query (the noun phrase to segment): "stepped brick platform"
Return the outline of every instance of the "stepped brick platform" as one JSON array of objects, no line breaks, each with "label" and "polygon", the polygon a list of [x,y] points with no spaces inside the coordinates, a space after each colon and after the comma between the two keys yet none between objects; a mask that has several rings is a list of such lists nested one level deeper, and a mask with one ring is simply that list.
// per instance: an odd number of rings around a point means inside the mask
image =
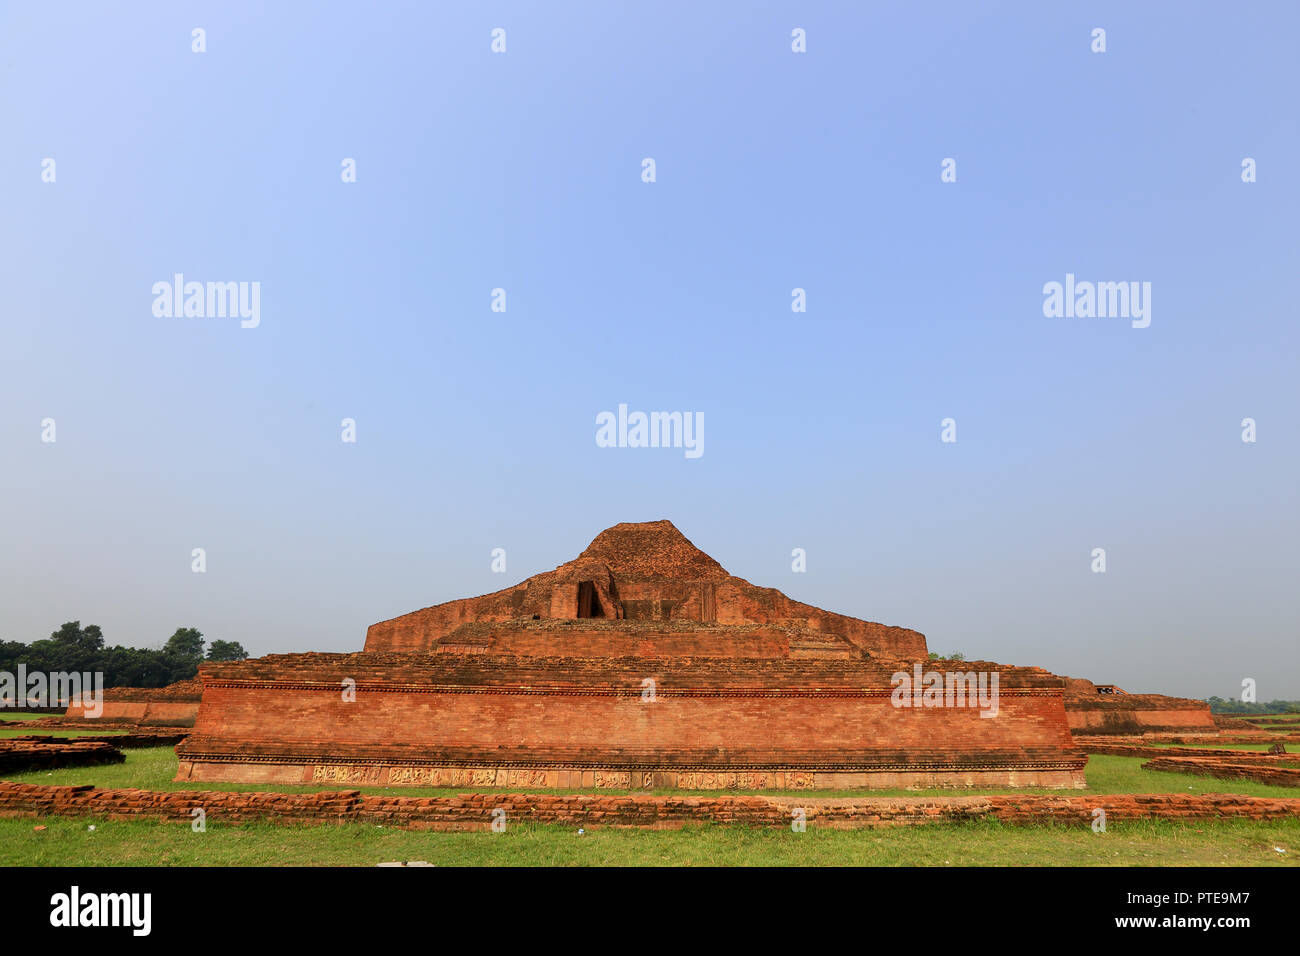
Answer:
[{"label": "stepped brick platform", "polygon": [[1065,707],[1071,732],[1075,734],[1098,735],[1131,735],[1148,733],[1191,732],[1215,733],[1218,728],[1207,702],[1152,694],[1130,694],[1112,685],[1097,685],[1085,679],[1065,678]]},{"label": "stepped brick platform", "polygon": [[46,770],[64,767],[123,762],[125,758],[113,744],[102,741],[87,741],[50,737],[0,738],[0,773],[9,774],[37,770]]},{"label": "stepped brick platform", "polygon": [[[1082,787],[1085,756],[1074,747],[1065,725],[1059,681],[1038,670],[974,663],[965,666],[999,674],[998,716],[986,719],[976,707],[899,708],[892,705],[890,679],[899,662],[855,661],[516,658],[492,655],[286,655],[204,667],[205,699],[195,731],[179,747],[179,780],[290,783],[348,782],[368,785],[727,789],[789,789],[933,786]],[[346,681],[355,681],[355,702],[340,692]],[[654,680],[654,699],[647,699],[645,680]]]},{"label": "stepped brick platform", "polygon": [[467,793],[452,797],[401,797],[364,795],[357,790],[303,794],[214,791],[153,791],[0,783],[0,817],[92,816],[110,819],[144,819],[191,824],[193,808],[204,808],[208,821],[237,824],[256,821],[283,825],[363,823],[416,829],[489,830],[495,810],[505,809],[507,824],[534,823],[593,829],[603,827],[675,828],[696,823],[789,828],[795,811],[802,810],[809,828],[856,829],[987,820],[1019,825],[1055,824],[1091,828],[1096,807],[1106,810],[1108,822],[1155,819],[1181,821],[1266,820],[1300,820],[1300,799],[1276,799],[1220,795],[1144,794],[1068,796],[1019,795],[849,799],[757,796],[561,795]]},{"label": "stepped brick platform", "polygon": [[76,701],[68,707],[64,716],[68,722],[111,723],[127,723],[139,726],[170,726],[191,727],[196,719],[202,694],[202,682],[197,678],[158,688],[132,688],[118,687],[105,689],[101,714],[96,718],[87,714],[82,702]]},{"label": "stepped brick platform", "polygon": [[[180,781],[622,789],[806,789],[942,787],[1083,787],[1086,757],[1072,742],[1066,720],[1062,679],[1043,670],[977,662],[928,662],[923,634],[826,612],[733,577],[665,521],[618,525],[600,534],[577,560],[493,595],[436,606],[370,627],[363,653],[284,655],[201,666],[202,704],[193,732],[178,748]],[[938,694],[937,704],[894,694],[895,674],[919,675],[922,669],[961,694]]]}]

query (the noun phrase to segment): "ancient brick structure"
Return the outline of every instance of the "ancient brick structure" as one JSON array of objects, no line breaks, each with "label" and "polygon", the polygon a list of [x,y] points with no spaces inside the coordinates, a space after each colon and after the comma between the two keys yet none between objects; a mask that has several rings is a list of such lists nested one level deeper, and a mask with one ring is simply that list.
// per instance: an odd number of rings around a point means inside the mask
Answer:
[{"label": "ancient brick structure", "polygon": [[65,716],[71,720],[84,720],[107,723],[127,723],[142,726],[191,727],[196,719],[202,694],[202,685],[198,677],[190,680],[177,682],[162,688],[138,688],[118,687],[105,689],[101,712],[98,717],[89,717],[82,702],[76,701],[67,708]]},{"label": "ancient brick structure", "polygon": [[10,774],[33,770],[47,770],[63,767],[124,762],[125,756],[112,744],[102,740],[96,741],[73,740],[62,738],[32,736],[34,737],[0,739],[0,774]]},{"label": "ancient brick structure", "polygon": [[[902,663],[870,659],[848,660],[509,657],[495,654],[361,655],[288,655],[204,667],[205,700],[193,734],[180,747],[180,780],[442,786],[740,789],[936,786],[1079,786],[1084,761],[1066,730],[1059,682],[1043,672],[976,663],[967,667],[999,675],[997,716],[973,706],[894,707],[890,677]],[[355,701],[340,690],[354,681]]]},{"label": "ancient brick structure", "polygon": [[[647,632],[652,624],[672,640],[663,647],[668,655],[691,656],[694,650],[718,657],[716,642],[727,640],[717,628],[690,625],[724,625],[737,629],[730,639],[752,650],[735,656],[822,657],[822,643],[828,656],[856,651],[891,658],[925,658],[925,637],[916,631],[859,620],[797,602],[774,589],[757,587],[728,573],[720,564],[693,545],[667,520],[619,524],[599,534],[577,559],[499,592],[430,607],[370,626],[365,651],[430,651],[442,646],[485,649],[500,647],[505,653],[535,653],[524,642],[538,632],[527,629],[530,621],[626,622],[637,626],[597,633],[634,635]],[[793,653],[763,653],[763,643],[783,640],[794,642]],[[465,625],[509,625],[505,627],[469,627]]]},{"label": "ancient brick structure", "polygon": [[53,735],[23,735],[6,739],[11,742],[20,742],[53,744],[73,742],[86,742],[103,743],[119,749],[162,747],[178,743],[185,738],[185,733],[175,732],[147,731],[97,735],[93,734],[78,733],[75,738],[61,737]]},{"label": "ancient brick structure", "polygon": [[1142,765],[1143,769],[1199,775],[1231,780],[1248,780],[1259,783],[1295,787],[1300,787],[1300,766],[1272,755],[1239,753],[1231,756],[1169,755],[1155,757]]},{"label": "ancient brick structure", "polygon": [[1085,679],[1065,678],[1065,706],[1071,733],[1091,735],[1115,734],[1124,735],[1164,732],[1215,732],[1218,728],[1207,702],[1152,694],[1130,694],[1113,685],[1097,685]]},{"label": "ancient brick structure", "polygon": [[[499,593],[430,608],[371,627],[362,654],[292,654],[202,667],[203,703],[192,735],[179,746],[179,780],[271,783],[632,789],[803,789],[930,786],[1082,787],[1085,756],[1073,745],[1066,724],[1061,679],[1042,670],[980,663],[929,662],[922,634],[826,612],[732,577],[666,522],[619,525],[600,534],[578,559]],[[949,688],[936,705],[918,691],[899,707],[893,675],[923,667]],[[997,696],[978,701],[977,682]]]},{"label": "ancient brick structure", "polygon": [[0,783],[0,817],[88,816],[111,819],[153,819],[190,825],[194,808],[203,808],[209,821],[226,823],[325,824],[360,823],[421,829],[488,830],[495,811],[505,810],[507,824],[536,823],[588,828],[611,827],[674,828],[690,823],[734,824],[788,829],[798,809],[809,828],[871,828],[986,820],[1032,825],[1053,824],[1090,829],[1097,808],[1105,809],[1108,821],[1159,819],[1186,821],[1239,819],[1260,820],[1300,819],[1300,800],[1227,795],[1162,794],[1062,796],[1035,794],[892,798],[806,798],[801,795],[786,796],[558,795],[483,793],[438,797],[367,796],[356,790],[299,794],[217,791],[155,791]]}]

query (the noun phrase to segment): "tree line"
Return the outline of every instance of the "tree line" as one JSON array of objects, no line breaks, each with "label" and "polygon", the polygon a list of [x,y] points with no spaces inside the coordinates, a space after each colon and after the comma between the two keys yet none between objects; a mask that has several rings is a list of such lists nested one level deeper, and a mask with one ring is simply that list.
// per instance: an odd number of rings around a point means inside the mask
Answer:
[{"label": "tree line", "polygon": [[1293,714],[1300,713],[1300,701],[1275,700],[1266,702],[1248,702],[1211,696],[1207,699],[1212,713],[1219,714],[1265,715],[1276,714]]},{"label": "tree line", "polygon": [[101,628],[95,624],[82,627],[79,621],[66,622],[48,638],[27,644],[17,641],[0,641],[0,671],[15,673],[19,664],[23,664],[28,672],[78,672],[103,673],[104,687],[160,687],[197,676],[199,664],[204,661],[227,661],[244,659],[249,656],[238,642],[218,640],[206,642],[201,632],[194,628],[178,628],[160,649],[140,648],[117,645],[106,646]]}]

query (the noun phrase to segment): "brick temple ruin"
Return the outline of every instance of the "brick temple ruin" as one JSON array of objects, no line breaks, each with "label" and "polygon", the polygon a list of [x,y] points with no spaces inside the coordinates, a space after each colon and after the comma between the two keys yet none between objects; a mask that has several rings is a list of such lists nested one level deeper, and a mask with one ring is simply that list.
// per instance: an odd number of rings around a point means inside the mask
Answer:
[{"label": "brick temple ruin", "polygon": [[[253,783],[647,789],[753,789],[897,788],[926,786],[1083,787],[1086,756],[1070,739],[1062,679],[1043,670],[977,662],[929,661],[923,634],[824,611],[731,575],[666,521],[617,525],[601,533],[578,558],[502,591],[430,607],[372,625],[361,653],[273,655],[254,660],[202,665],[202,704],[192,733],[179,747],[179,780]],[[996,690],[995,710],[966,705],[923,707],[918,685],[915,706],[901,706],[892,675],[924,669],[958,681],[982,672]]]},{"label": "brick temple ruin", "polygon": [[1065,677],[1065,704],[1071,733],[1082,735],[1135,735],[1178,732],[1215,733],[1218,728],[1206,701],[1151,694],[1133,694],[1113,685],[1098,685],[1088,680]]}]

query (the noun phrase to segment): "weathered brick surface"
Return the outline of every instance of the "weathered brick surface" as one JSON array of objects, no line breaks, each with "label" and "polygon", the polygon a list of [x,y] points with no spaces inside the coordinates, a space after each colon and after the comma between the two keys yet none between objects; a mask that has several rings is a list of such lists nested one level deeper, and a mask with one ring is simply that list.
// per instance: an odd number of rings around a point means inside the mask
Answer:
[{"label": "weathered brick surface", "polygon": [[0,783],[0,817],[98,816],[113,819],[139,818],[190,823],[193,808],[203,808],[209,821],[236,823],[263,821],[281,824],[356,822],[401,827],[460,830],[489,829],[494,809],[505,809],[507,823],[542,823],[585,827],[672,827],[702,822],[788,828],[794,809],[803,810],[809,827],[858,828],[935,824],[972,820],[998,820],[1014,824],[1058,823],[1091,827],[1096,807],[1106,810],[1108,820],[1164,819],[1181,820],[1249,819],[1258,820],[1300,819],[1300,799],[1273,799],[1217,795],[1120,795],[1060,796],[1028,795],[848,799],[760,796],[567,795],[466,793],[457,796],[426,798],[364,795],[358,790],[301,794],[196,791],[170,792]]},{"label": "weathered brick surface", "polygon": [[1230,744],[1266,744],[1281,743],[1289,747],[1300,744],[1300,735],[1224,732],[1207,734],[1200,733],[1190,734],[1156,733],[1124,736],[1120,735],[1107,735],[1093,736],[1074,733],[1073,738],[1078,745],[1091,751],[1093,747],[1113,745],[1131,745],[1146,746],[1157,743],[1190,744],[1214,748]]},{"label": "weathered brick surface", "polygon": [[[178,748],[181,780],[312,782],[340,767],[344,780],[385,785],[430,785],[429,769],[502,771],[498,776],[438,777],[439,785],[512,785],[511,770],[537,772],[532,785],[549,786],[689,787],[677,774],[732,772],[816,773],[799,785],[818,788],[977,785],[1081,787],[1085,758],[1072,743],[1064,720],[1059,679],[1042,671],[973,661],[961,667],[998,674],[1000,681],[997,716],[986,718],[978,707],[897,708],[892,701],[892,674],[908,663],[873,660],[544,659],[478,655],[406,655],[365,653],[348,655],[283,655],[236,663],[204,665],[204,703],[194,732]],[[654,701],[645,700],[643,680],[655,681]],[[346,680],[355,681],[355,701],[340,692]],[[754,787],[784,787],[785,779],[769,778]],[[596,771],[634,778],[596,776]]]},{"label": "weathered brick surface", "polygon": [[1065,682],[1065,706],[1071,733],[1089,735],[1134,735],[1159,732],[1215,732],[1218,728],[1207,702],[1154,694],[1099,693],[1097,685],[1085,679],[1066,677]]},{"label": "weathered brick surface", "polygon": [[368,651],[430,651],[465,624],[560,619],[696,622],[735,625],[791,624],[828,635],[862,652],[897,658],[925,658],[925,637],[916,631],[864,621],[794,601],[775,589],[758,587],[732,575],[692,544],[668,521],[620,524],[601,533],[577,559],[496,593],[432,606],[370,626],[364,648]]},{"label": "weathered brick surface", "polygon": [[1288,754],[1276,756],[1259,752],[1242,751],[1229,748],[1198,747],[1180,747],[1173,749],[1168,747],[1146,746],[1139,744],[1118,744],[1089,742],[1079,744],[1086,753],[1122,756],[1131,756],[1151,758],[1168,756],[1173,757],[1202,757],[1237,758],[1244,761],[1263,761],[1273,765],[1280,760],[1300,761],[1300,754]]},{"label": "weathered brick surface", "polygon": [[1142,765],[1143,769],[1191,774],[1231,780],[1249,780],[1255,782],[1283,786],[1300,787],[1300,768],[1279,765],[1288,758],[1266,755],[1222,757],[1218,756],[1180,756],[1156,757]]},{"label": "weathered brick surface", "polygon": [[[618,525],[600,534],[576,560],[499,593],[424,609],[371,627],[364,653],[284,655],[202,667],[203,698],[193,734],[179,746],[178,780],[283,783],[333,782],[387,786],[474,786],[618,789],[834,789],[969,786],[1083,788],[1085,758],[1071,740],[1063,704],[1062,679],[1043,670],[978,662],[928,661],[923,635],[823,611],[731,576],[666,521]],[[966,676],[985,688],[984,700],[926,701],[929,706],[896,706],[894,676],[900,670],[921,684],[923,670],[972,691]],[[996,680],[996,702],[986,695]]]},{"label": "weathered brick surface", "polygon": [[113,722],[124,721],[146,726],[192,726],[196,718],[202,693],[202,681],[197,677],[190,680],[176,682],[163,688],[106,688],[100,707],[101,711],[98,717],[91,717],[82,702],[74,702],[67,708],[65,718],[98,722]]},{"label": "weathered brick surface", "polygon": [[74,738],[59,737],[54,735],[25,735],[8,739],[12,741],[23,741],[35,743],[97,742],[124,749],[156,747],[175,745],[186,737],[184,733],[170,732],[139,731],[116,734],[80,734]]},{"label": "weathered brick surface", "polygon": [[115,746],[103,741],[72,740],[67,738],[41,737],[0,739],[0,773],[10,774],[35,770],[46,770],[62,767],[124,762],[125,758]]}]

